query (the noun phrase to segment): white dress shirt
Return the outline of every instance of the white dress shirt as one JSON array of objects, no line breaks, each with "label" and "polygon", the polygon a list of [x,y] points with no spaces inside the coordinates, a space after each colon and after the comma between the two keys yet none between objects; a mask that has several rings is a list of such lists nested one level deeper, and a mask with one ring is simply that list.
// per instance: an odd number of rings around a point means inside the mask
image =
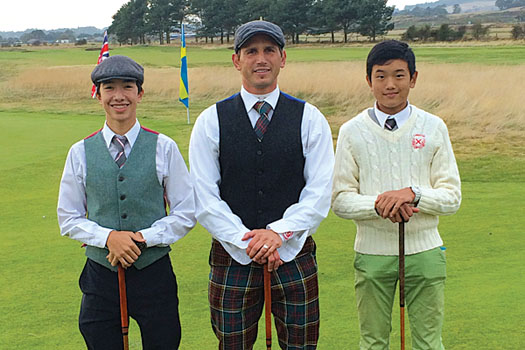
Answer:
[{"label": "white dress shirt", "polygon": [[[299,201],[287,208],[281,219],[271,223],[266,228],[278,232],[283,240],[283,245],[278,249],[281,259],[286,262],[293,260],[302,248],[307,237],[313,234],[323,219],[327,216],[330,206],[330,196],[334,159],[331,130],[327,121],[318,109],[309,103],[305,103],[301,127],[303,154],[305,158],[304,177],[306,184],[300,194]],[[194,126],[190,141],[189,153],[191,174],[196,195],[196,215],[198,220],[223,246],[233,259],[242,264],[247,264],[252,261],[246,253],[249,241],[241,241],[242,237],[250,231],[238,216],[233,213],[227,203],[221,199],[219,185],[221,181],[219,159],[219,125],[216,105],[212,105],[201,113]],[[262,96],[250,94],[243,87],[240,94],[253,127],[260,115],[252,107],[259,99],[268,102],[273,108],[269,115],[270,121],[279,98],[280,92],[278,86],[272,93]]]},{"label": "white dress shirt", "polygon": [[[151,227],[141,230],[148,247],[155,246],[166,246],[185,236],[195,226],[194,207],[195,209],[193,189],[187,168],[175,142],[171,138],[159,133],[156,150],[156,171],[159,183],[163,185],[170,210],[168,215],[154,222]],[[68,154],[60,185],[57,213],[61,234],[89,245],[101,248],[105,247],[108,235],[114,228],[100,226],[95,222],[86,218],[86,159],[83,139],[73,145]],[[129,156],[141,128],[138,120],[133,127],[124,135],[128,141],[125,146],[125,155]],[[105,123],[101,131],[111,156],[115,158],[118,149],[110,142],[115,134]]]},{"label": "white dress shirt", "polygon": [[380,126],[384,127],[385,123],[388,118],[393,117],[395,120],[398,127],[399,128],[401,128],[406,121],[407,121],[410,116],[411,112],[411,106],[409,102],[407,100],[407,106],[401,111],[393,115],[390,115],[383,112],[378,108],[377,102],[376,100],[374,107],[374,112]]}]

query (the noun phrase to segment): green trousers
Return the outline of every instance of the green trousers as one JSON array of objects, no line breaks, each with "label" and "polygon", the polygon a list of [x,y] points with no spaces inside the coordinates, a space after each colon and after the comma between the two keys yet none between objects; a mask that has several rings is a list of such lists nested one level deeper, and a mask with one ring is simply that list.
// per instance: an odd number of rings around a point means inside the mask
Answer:
[{"label": "green trousers", "polygon": [[[444,316],[444,288],[446,276],[446,259],[444,253],[439,247],[431,250],[411,255],[405,256],[405,304],[408,314],[412,338],[412,350],[445,350],[441,340],[441,335]],[[391,256],[369,255],[356,253],[354,264],[355,270],[355,289],[360,328],[360,350],[388,350],[391,327],[391,316],[398,278],[398,256]]]}]

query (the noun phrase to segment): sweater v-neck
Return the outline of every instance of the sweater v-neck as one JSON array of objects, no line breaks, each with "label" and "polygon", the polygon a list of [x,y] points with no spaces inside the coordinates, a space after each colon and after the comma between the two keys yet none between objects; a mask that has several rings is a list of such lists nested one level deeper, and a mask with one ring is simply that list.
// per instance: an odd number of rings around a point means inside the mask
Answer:
[{"label": "sweater v-neck", "polygon": [[412,110],[408,119],[401,127],[393,131],[386,129],[375,122],[371,118],[368,113],[368,109],[364,110],[364,115],[365,123],[369,124],[369,129],[376,134],[381,137],[390,142],[396,142],[410,130],[411,130],[416,121],[417,117],[417,109],[412,105]]}]

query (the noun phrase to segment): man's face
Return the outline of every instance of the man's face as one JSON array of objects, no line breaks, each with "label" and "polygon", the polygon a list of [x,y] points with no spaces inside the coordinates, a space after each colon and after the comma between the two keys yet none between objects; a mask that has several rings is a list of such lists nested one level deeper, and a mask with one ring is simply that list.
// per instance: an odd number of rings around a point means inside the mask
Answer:
[{"label": "man's face", "polygon": [[407,62],[400,59],[395,59],[386,62],[382,65],[374,65],[372,68],[372,75],[366,77],[369,86],[377,101],[378,108],[383,112],[390,115],[396,114],[405,108],[407,104],[407,99],[411,88],[415,86],[417,78],[417,73],[415,71],[411,79]]},{"label": "man's face", "polygon": [[232,60],[234,65],[237,70],[241,72],[243,86],[249,92],[255,94],[265,94],[274,90],[277,85],[277,78],[281,68],[285,68],[286,54],[284,50],[281,52],[278,46],[272,39],[265,35],[256,35],[241,47],[238,54],[232,54]]},{"label": "man's face", "polygon": [[137,104],[141,101],[144,91],[142,90],[139,94],[137,85],[135,81],[131,81],[119,79],[114,79],[101,83],[99,89],[97,96],[98,99],[105,110],[108,123],[110,125],[115,122],[116,123],[134,122],[136,118],[136,114]]}]

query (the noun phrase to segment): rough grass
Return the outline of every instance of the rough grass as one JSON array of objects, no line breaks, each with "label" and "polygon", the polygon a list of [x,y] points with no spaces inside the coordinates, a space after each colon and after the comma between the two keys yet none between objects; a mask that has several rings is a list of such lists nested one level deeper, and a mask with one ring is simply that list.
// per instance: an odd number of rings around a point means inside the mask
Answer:
[{"label": "rough grass", "polygon": [[[525,129],[525,115],[522,110],[522,93],[525,89],[525,71],[522,66],[487,66],[467,64],[438,64],[422,63],[418,65],[419,79],[410,96],[411,103],[443,118],[449,127],[452,139],[457,146],[458,154],[464,155],[492,152],[492,146],[501,154],[512,156],[523,154],[523,133]],[[336,135],[340,125],[373,103],[373,97],[366,84],[363,64],[356,62],[331,62],[317,63],[289,62],[280,75],[280,87],[285,91],[317,105],[325,113]],[[26,69],[0,86],[0,108],[18,108],[58,112],[77,111],[85,113],[98,113],[99,107],[89,99],[90,84],[89,77],[91,66],[55,66]],[[239,90],[239,74],[231,67],[206,66],[189,69],[192,119],[205,107],[204,102],[219,100]],[[179,70],[175,68],[155,68],[147,67],[146,72],[144,111],[145,115],[171,115],[182,112],[181,104],[177,107]]]}]

